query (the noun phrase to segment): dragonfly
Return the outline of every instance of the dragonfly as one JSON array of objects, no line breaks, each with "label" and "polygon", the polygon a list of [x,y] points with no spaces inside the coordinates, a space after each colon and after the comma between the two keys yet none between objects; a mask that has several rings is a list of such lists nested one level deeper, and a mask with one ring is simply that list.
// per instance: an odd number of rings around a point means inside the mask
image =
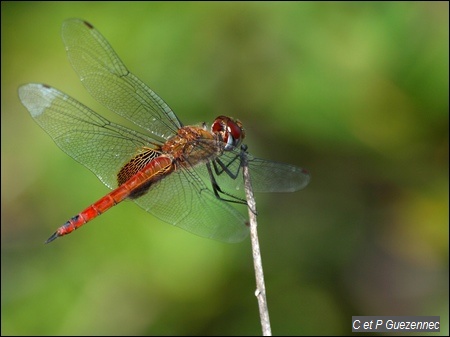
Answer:
[{"label": "dragonfly", "polygon": [[232,204],[247,204],[241,196],[245,185],[241,177],[243,153],[246,155],[253,188],[257,192],[293,192],[303,188],[310,182],[310,174],[305,169],[292,165],[255,158],[246,152],[246,147],[242,142],[246,134],[241,121],[225,116],[218,116],[209,127],[205,124],[184,126],[172,110],[155,92],[129,71],[107,41],[93,25],[81,19],[67,19],[62,26],[62,38],[71,64],[88,92],[105,107],[136,125],[136,130],[111,122],[68,95],[46,84],[31,83],[18,87],[19,98],[32,117],[64,152],[93,172],[112,191],[64,223],[48,238],[47,243],[72,232],[126,199],[133,201],[145,210],[163,221],[200,236],[230,243],[243,241],[247,236],[249,231],[246,219]]}]

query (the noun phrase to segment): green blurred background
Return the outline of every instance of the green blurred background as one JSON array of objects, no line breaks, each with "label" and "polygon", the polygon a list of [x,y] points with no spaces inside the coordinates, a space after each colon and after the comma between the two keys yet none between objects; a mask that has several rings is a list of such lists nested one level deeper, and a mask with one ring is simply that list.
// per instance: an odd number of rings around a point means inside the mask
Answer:
[{"label": "green blurred background", "polygon": [[109,118],[112,114],[93,100],[84,89],[66,57],[60,34],[61,23],[69,17],[81,17],[96,26],[112,45],[127,66],[165,100],[184,123],[210,122],[220,113],[237,117],[245,124],[250,151],[258,157],[287,162],[307,168],[312,174],[311,184],[301,192],[273,195],[257,195],[260,235],[272,332],[279,335],[345,335],[351,331],[351,315],[441,315],[441,335],[448,335],[449,278],[448,155],[449,26],[447,2],[339,3],[112,3],[25,3],[1,2],[1,150],[2,164],[1,335],[227,335],[261,334],[256,298],[250,241],[229,245],[204,239],[161,222],[131,202],[123,203],[72,235],[45,246],[42,242],[61,224],[109,191],[96,177],[57,148],[44,131],[38,127],[18,100],[17,87],[28,82],[43,82],[59,88]]}]

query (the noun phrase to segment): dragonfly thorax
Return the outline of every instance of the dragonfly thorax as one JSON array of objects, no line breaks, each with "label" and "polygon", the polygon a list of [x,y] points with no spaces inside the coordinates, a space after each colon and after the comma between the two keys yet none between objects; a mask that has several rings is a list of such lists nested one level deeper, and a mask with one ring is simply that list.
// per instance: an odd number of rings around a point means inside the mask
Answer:
[{"label": "dragonfly thorax", "polygon": [[188,164],[188,166],[192,166],[213,160],[223,153],[225,146],[223,142],[219,140],[217,135],[202,127],[194,126],[185,126],[178,129],[177,134],[166,141],[163,145],[161,149],[163,153],[170,157],[176,162],[181,165]]}]

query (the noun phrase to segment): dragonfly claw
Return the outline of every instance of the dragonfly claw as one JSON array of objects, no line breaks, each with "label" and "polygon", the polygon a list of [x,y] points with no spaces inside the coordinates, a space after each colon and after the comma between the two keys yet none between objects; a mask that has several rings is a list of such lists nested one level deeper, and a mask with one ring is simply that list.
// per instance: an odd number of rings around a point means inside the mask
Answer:
[{"label": "dragonfly claw", "polygon": [[58,231],[57,231],[51,235],[45,242],[45,244],[47,244],[53,241],[59,237],[60,235],[59,236]]}]

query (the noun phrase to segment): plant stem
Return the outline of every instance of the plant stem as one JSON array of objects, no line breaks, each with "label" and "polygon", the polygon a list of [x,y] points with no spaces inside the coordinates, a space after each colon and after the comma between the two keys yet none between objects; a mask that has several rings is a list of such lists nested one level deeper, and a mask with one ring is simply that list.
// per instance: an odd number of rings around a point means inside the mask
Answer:
[{"label": "plant stem", "polygon": [[243,147],[241,153],[241,160],[243,171],[245,191],[246,195],[250,224],[250,232],[254,265],[256,281],[256,287],[255,296],[257,297],[263,336],[272,336],[269,316],[267,304],[264,278],[262,262],[257,231],[257,225],[256,202],[254,198],[248,166],[246,147]]}]

